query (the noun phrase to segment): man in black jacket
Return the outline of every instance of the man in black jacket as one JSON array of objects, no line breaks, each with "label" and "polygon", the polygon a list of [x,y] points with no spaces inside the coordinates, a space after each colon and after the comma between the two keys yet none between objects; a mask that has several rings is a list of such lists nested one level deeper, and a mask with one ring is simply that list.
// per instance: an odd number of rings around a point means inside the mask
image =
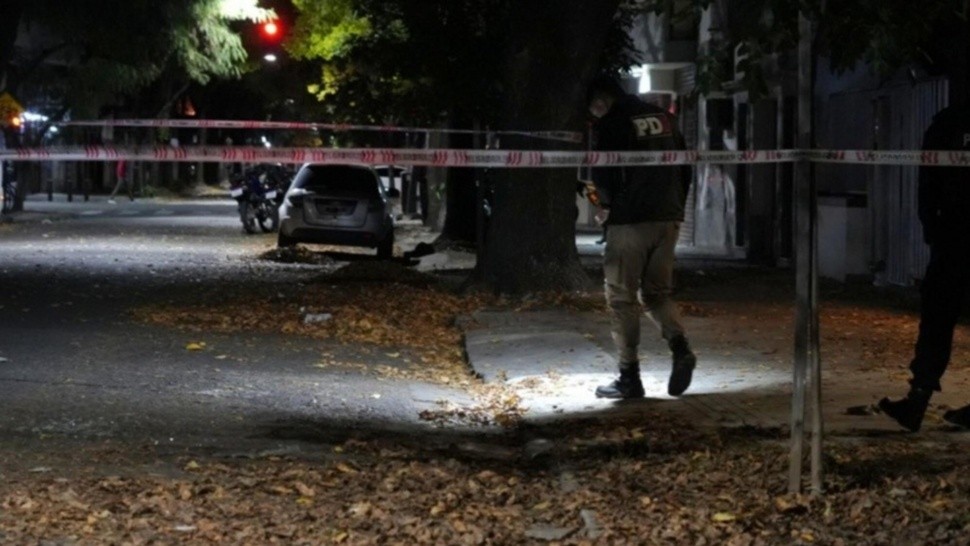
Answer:
[{"label": "man in black jacket", "polygon": [[[886,414],[911,431],[919,430],[932,393],[941,390],[940,381],[950,361],[954,330],[970,280],[970,242],[966,239],[970,233],[970,174],[964,167],[944,167],[922,166],[919,171],[918,214],[923,227],[924,240],[930,247],[930,259],[921,287],[921,316],[914,357],[910,365],[911,375],[909,394],[896,402],[885,398],[878,404]],[[924,135],[923,150],[970,150],[970,105],[947,107],[937,115]],[[970,428],[970,406],[945,413],[946,421]]]},{"label": "man in black jacket", "polygon": [[[691,178],[690,166],[636,166],[594,169],[593,178],[604,210],[608,211],[604,271],[607,300],[612,313],[612,336],[618,352],[620,378],[596,389],[597,398],[641,398],[644,394],[639,368],[640,302],[659,328],[674,356],[668,386],[669,395],[679,396],[689,388],[696,359],[690,348],[675,302],[670,298],[675,248]],[[612,78],[597,78],[589,87],[587,102],[591,113],[597,120],[594,126],[594,149],[614,151],[651,151],[684,150],[684,141],[678,130],[674,116],[627,93]]]}]

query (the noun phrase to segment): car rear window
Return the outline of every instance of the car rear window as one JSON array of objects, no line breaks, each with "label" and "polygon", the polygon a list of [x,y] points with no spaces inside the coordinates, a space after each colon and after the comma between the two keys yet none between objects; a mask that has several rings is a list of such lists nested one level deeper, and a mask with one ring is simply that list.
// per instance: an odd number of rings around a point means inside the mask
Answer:
[{"label": "car rear window", "polygon": [[379,185],[373,171],[365,167],[334,165],[314,165],[301,170],[294,182],[294,187],[316,192],[363,193],[369,196],[379,196]]},{"label": "car rear window", "polygon": [[[391,172],[390,168],[384,167],[376,167],[375,170],[380,177],[386,177],[390,176]],[[406,170],[402,168],[395,168],[393,171],[394,176],[398,178],[402,177]]]}]

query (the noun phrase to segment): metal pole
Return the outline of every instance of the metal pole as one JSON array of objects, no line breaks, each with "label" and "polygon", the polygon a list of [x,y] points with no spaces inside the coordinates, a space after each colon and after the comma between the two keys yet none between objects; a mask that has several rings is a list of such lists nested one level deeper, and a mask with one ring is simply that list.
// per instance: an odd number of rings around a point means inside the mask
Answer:
[{"label": "metal pole", "polygon": [[811,419],[812,433],[810,450],[811,454],[811,485],[812,493],[816,495],[823,493],[823,464],[822,460],[823,446],[823,427],[821,369],[818,308],[818,229],[817,196],[815,179],[811,175],[809,183],[811,247],[811,263],[810,280],[811,284],[809,305],[810,327],[809,351],[810,359],[810,379]]},{"label": "metal pole", "polygon": [[[816,180],[811,171],[811,164],[808,164],[809,234],[810,247],[809,298],[809,348],[811,416],[812,434],[810,451],[811,455],[811,481],[813,494],[821,494],[823,490],[823,465],[822,461],[823,441],[822,390],[818,301],[818,213]],[[806,50],[804,62],[808,69],[807,77],[800,83],[800,87],[804,85],[806,89],[802,91],[808,98],[804,109],[806,117],[802,130],[805,134],[807,142],[801,143],[802,149],[810,149],[813,144],[811,137],[812,127],[813,60],[811,49],[812,24],[803,14],[800,19],[800,36]],[[799,116],[803,115],[801,106]]]},{"label": "metal pole", "polygon": [[806,384],[808,347],[807,327],[809,309],[807,281],[809,275],[808,250],[805,235],[807,231],[807,202],[803,180],[804,176],[802,172],[807,166],[804,161],[795,165],[795,182],[793,190],[794,212],[796,218],[795,243],[796,287],[796,305],[794,342],[793,387],[791,406],[789,492],[798,494],[801,490]]},{"label": "metal pole", "polygon": [[[789,491],[796,493],[801,491],[801,486],[805,415],[806,381],[810,364],[817,353],[817,338],[814,334],[813,324],[817,324],[816,282],[815,223],[815,194],[810,162],[798,161],[794,168],[793,209],[796,221],[795,237],[796,301],[790,458]],[[799,17],[799,27],[798,126],[797,145],[799,149],[811,149],[811,104],[812,96],[811,23],[802,12]],[[813,366],[813,397],[820,386]],[[813,435],[813,456],[816,441],[820,440],[818,428]],[[813,457],[813,485],[817,468]],[[816,425],[813,411],[813,430]]]}]

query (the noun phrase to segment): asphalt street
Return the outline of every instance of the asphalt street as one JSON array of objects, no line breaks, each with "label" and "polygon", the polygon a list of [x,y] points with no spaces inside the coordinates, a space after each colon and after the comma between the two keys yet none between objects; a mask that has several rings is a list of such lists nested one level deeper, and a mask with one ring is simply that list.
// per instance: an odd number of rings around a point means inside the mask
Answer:
[{"label": "asphalt street", "polygon": [[[275,246],[275,234],[245,236],[231,200],[203,201],[67,202],[62,199],[51,203],[39,199],[28,203],[28,211],[0,228],[0,441],[90,442],[97,441],[132,442],[176,450],[190,448],[225,454],[299,449],[299,440],[323,442],[350,429],[397,430],[430,429],[418,416],[441,399],[463,400],[464,392],[402,378],[391,381],[351,369],[323,369],[314,365],[324,354],[379,363],[384,352],[371,347],[272,335],[212,335],[141,324],[129,312],[138,306],[287,297],[301,290],[304,280],[321,274],[321,266],[276,263],[255,258]],[[204,351],[186,351],[188,343],[205,342]]]},{"label": "asphalt street", "polygon": [[[258,258],[276,245],[274,234],[245,236],[230,200],[168,201],[161,200],[68,202],[62,197],[52,202],[37,198],[10,222],[0,223],[0,450],[10,453],[96,445],[148,446],[152,453],[204,453],[223,456],[305,452],[360,435],[401,435],[423,443],[480,442],[494,428],[441,424],[422,419],[421,412],[441,410],[442,402],[467,409],[481,402],[465,390],[404,375],[389,377],[369,372],[368,367],[400,365],[387,348],[284,335],[198,332],[145,324],[132,316],[132,309],[211,305],[239,301],[293,303],[312,280],[343,265],[344,255],[326,265],[285,264]],[[784,428],[790,413],[790,321],[784,310],[762,304],[790,298],[784,290],[764,293],[765,302],[750,301],[751,282],[786,287],[785,272],[732,274],[730,268],[708,275],[695,264],[680,294],[691,311],[685,319],[704,363],[688,396],[675,401],[665,395],[667,350],[645,320],[644,351],[651,364],[645,368],[650,399],[635,405],[617,405],[593,399],[590,391],[613,375],[608,328],[603,313],[477,313],[466,333],[466,353],[485,382],[509,386],[524,400],[527,419],[538,423],[568,415],[619,415],[648,409],[676,413],[700,424]],[[846,414],[846,407],[867,405],[900,388],[903,356],[892,355],[875,364],[860,366],[876,340],[834,331],[826,330],[825,408],[830,431],[895,430],[888,420]],[[449,251],[422,258],[415,270],[474,266],[474,255]],[[585,262],[599,261],[598,232],[578,236],[577,245]],[[838,323],[852,331],[865,308],[850,306]],[[951,389],[939,396],[940,404],[958,405],[962,390]],[[914,324],[915,320],[882,313],[875,320]],[[367,364],[363,366],[320,366],[323,359]],[[401,233],[399,253],[417,242],[414,236]],[[966,371],[952,370],[950,383],[967,384]],[[201,343],[205,350],[188,350],[189,345]]]}]

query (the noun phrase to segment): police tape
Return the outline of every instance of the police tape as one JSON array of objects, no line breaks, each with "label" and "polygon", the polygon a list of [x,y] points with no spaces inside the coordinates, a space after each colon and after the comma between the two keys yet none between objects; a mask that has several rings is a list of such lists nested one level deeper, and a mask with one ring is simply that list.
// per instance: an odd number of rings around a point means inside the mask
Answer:
[{"label": "police tape", "polygon": [[661,152],[563,151],[474,150],[462,149],[370,149],[279,148],[222,146],[156,147],[121,147],[86,146],[76,147],[23,148],[0,150],[0,160],[25,161],[116,161],[120,160],[150,162],[272,163],[291,164],[316,163],[354,163],[359,164],[446,167],[514,168],[609,166],[687,165],[702,162],[725,163],[767,163],[796,161],[798,152],[787,150],[729,152],[717,151],[665,151]]},{"label": "police tape", "polygon": [[465,129],[427,128],[386,125],[370,125],[327,123],[244,120],[211,120],[205,119],[191,120],[169,119],[115,119],[113,120],[83,120],[58,123],[59,126],[99,127],[166,128],[195,129],[234,129],[251,130],[255,129],[276,130],[327,130],[335,132],[368,131],[410,133],[473,134],[490,135],[512,135],[551,140],[571,142],[582,142],[583,133],[568,131],[524,131],[506,130],[496,131]]},{"label": "police tape", "polygon": [[970,152],[955,151],[909,150],[894,151],[890,150],[811,150],[802,152],[805,159],[819,163],[874,164],[904,166],[970,166]]},{"label": "police tape", "polygon": [[757,164],[788,163],[802,160],[823,163],[942,166],[970,166],[970,152],[949,151],[785,150],[730,151],[531,151],[505,150],[356,148],[352,149],[237,147],[233,146],[135,147],[82,146],[76,147],[23,148],[0,150],[0,160],[23,161],[102,161],[256,163],[300,164],[307,163],[349,163],[375,165],[498,168],[545,168],[552,167],[688,165],[705,163],[728,164]]}]

